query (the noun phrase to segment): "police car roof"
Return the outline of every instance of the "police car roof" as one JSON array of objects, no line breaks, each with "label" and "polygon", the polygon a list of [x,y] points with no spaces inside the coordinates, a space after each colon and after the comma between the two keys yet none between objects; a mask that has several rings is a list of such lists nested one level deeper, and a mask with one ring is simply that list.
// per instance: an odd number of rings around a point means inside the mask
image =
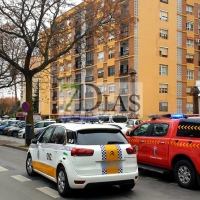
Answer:
[{"label": "police car roof", "polygon": [[61,125],[65,127],[69,130],[75,131],[89,129],[94,129],[94,131],[97,129],[109,129],[113,130],[114,129],[119,130],[118,128],[110,125],[100,124],[84,124],[68,123],[55,123],[50,126],[61,126]]}]

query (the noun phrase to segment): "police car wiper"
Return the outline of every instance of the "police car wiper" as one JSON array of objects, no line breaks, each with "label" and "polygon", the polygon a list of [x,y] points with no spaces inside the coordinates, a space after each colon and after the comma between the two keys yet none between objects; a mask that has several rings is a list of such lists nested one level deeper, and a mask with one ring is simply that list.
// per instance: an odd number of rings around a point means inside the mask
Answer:
[{"label": "police car wiper", "polygon": [[108,144],[124,144],[124,142],[116,141],[108,141],[107,145]]}]

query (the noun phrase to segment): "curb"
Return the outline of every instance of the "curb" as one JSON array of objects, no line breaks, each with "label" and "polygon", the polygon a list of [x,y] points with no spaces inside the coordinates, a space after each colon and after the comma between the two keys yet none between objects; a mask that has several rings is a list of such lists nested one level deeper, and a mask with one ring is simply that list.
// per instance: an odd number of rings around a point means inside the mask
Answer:
[{"label": "curb", "polygon": [[26,151],[27,152],[28,151],[28,147],[18,147],[10,145],[4,144],[0,146],[10,147],[9,148],[17,149],[22,151]]}]

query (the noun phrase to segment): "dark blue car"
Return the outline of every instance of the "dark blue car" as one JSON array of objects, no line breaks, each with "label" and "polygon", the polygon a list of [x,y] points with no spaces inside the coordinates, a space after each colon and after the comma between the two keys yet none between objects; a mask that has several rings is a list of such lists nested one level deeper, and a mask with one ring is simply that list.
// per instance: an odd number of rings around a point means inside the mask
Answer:
[{"label": "dark blue car", "polygon": [[14,123],[12,122],[21,121],[19,120],[5,120],[1,122],[0,127],[0,135],[4,134],[3,133],[4,128],[5,128],[11,125],[12,124]]}]

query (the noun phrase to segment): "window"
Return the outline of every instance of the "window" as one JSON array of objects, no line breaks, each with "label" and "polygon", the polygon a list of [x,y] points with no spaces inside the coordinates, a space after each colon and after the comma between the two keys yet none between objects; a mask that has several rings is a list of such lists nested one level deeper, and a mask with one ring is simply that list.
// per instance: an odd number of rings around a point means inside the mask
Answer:
[{"label": "window", "polygon": [[194,55],[188,54],[187,53],[186,58],[187,63],[193,63],[194,57]]},{"label": "window", "polygon": [[99,89],[102,95],[104,92],[104,86],[98,86]]},{"label": "window", "polygon": [[101,111],[104,110],[104,103],[100,103],[102,104],[99,104],[98,109],[99,110]]},{"label": "window", "polygon": [[60,72],[64,72],[65,71],[64,66],[65,65],[61,65],[60,68]]},{"label": "window", "polygon": [[62,112],[64,111],[64,105],[60,105],[59,107],[59,111]]},{"label": "window", "polygon": [[186,29],[190,31],[193,31],[194,27],[194,26],[193,22],[187,21],[186,25]]},{"label": "window", "polygon": [[187,39],[187,46],[190,47],[194,47],[194,40],[190,39]]},{"label": "window", "polygon": [[71,63],[68,63],[67,66],[68,69],[71,69]]},{"label": "window", "polygon": [[64,91],[60,91],[60,98],[63,98],[64,96]]},{"label": "window", "polygon": [[71,83],[71,76],[68,76],[67,79],[67,83]]},{"label": "window", "polygon": [[167,135],[168,130],[169,126],[169,124],[153,124],[153,128],[152,128],[150,136],[161,137]]},{"label": "window", "polygon": [[39,142],[42,143],[48,143],[50,139],[52,133],[55,127],[52,126],[48,128],[44,131],[43,135],[39,138]]},{"label": "window", "polygon": [[98,78],[103,78],[104,72],[104,70],[98,70]]},{"label": "window", "polygon": [[160,20],[164,21],[168,21],[168,12],[166,11],[160,10]]},{"label": "window", "polygon": [[168,93],[168,84],[162,83],[160,83],[159,86],[159,93]]},{"label": "window", "polygon": [[193,103],[188,103],[186,104],[187,112],[188,113],[193,113]]},{"label": "window", "polygon": [[168,0],[160,0],[160,2],[168,4]]},{"label": "window", "polygon": [[56,127],[53,133],[49,142],[52,143],[61,144],[65,143],[64,142],[65,129],[62,127],[58,127],[60,126]]},{"label": "window", "polygon": [[148,127],[149,129],[150,124],[143,124],[141,125],[137,128],[131,133],[131,136],[147,136],[148,132]]},{"label": "window", "polygon": [[168,102],[159,102],[159,111],[168,111]]},{"label": "window", "polygon": [[64,84],[64,78],[61,78],[60,81],[60,85]]},{"label": "window", "polygon": [[164,39],[168,39],[168,30],[166,29],[160,29],[160,38]]},{"label": "window", "polygon": [[67,91],[67,97],[70,98],[71,96],[71,90]]},{"label": "window", "polygon": [[108,67],[108,76],[114,76],[115,74],[115,66],[111,66],[113,67]]},{"label": "window", "polygon": [[108,55],[108,59],[114,58],[115,56],[115,50],[113,49],[111,50],[109,50]]},{"label": "window", "polygon": [[110,32],[112,33],[109,33],[109,37],[108,40],[111,41],[115,38],[115,36],[114,32]]},{"label": "window", "polygon": [[98,44],[102,44],[104,41],[104,37],[102,35],[99,39],[98,37]]},{"label": "window", "polygon": [[108,93],[110,94],[111,93],[115,93],[115,85],[113,83],[112,85],[108,85]]},{"label": "window", "polygon": [[192,70],[187,70],[186,78],[189,80],[193,80],[194,78],[194,71]]},{"label": "window", "polygon": [[186,6],[186,10],[187,14],[193,14],[193,6],[187,5]]},{"label": "window", "polygon": [[42,122],[40,123],[38,123],[34,125],[34,128],[43,128],[44,127],[44,123]]},{"label": "window", "polygon": [[98,52],[98,62],[100,62],[104,61],[104,52]]},{"label": "window", "polygon": [[168,74],[168,66],[166,65],[160,65],[159,68],[159,75],[167,76]]},{"label": "window", "polygon": [[160,57],[168,57],[168,48],[166,47],[160,47],[159,49]]}]

